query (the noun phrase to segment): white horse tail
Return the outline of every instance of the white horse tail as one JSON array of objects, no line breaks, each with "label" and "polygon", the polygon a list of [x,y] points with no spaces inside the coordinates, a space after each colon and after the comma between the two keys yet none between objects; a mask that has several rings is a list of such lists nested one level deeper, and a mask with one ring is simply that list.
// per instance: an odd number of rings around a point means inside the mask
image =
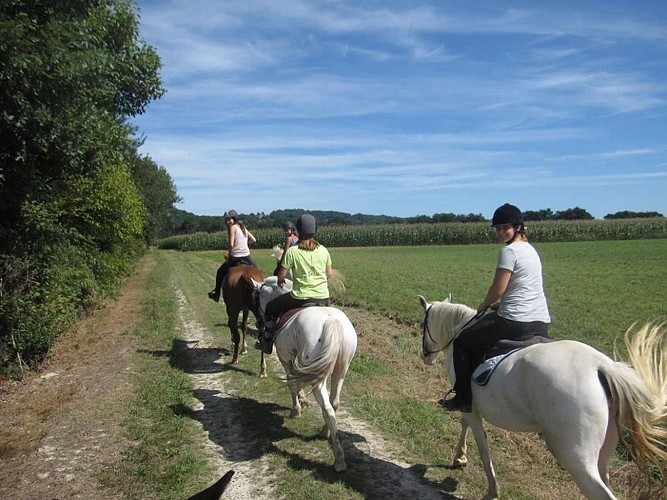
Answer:
[{"label": "white horse tail", "polygon": [[[665,498],[667,473],[667,337],[663,329],[664,324],[658,325],[647,323],[633,337],[631,328],[625,333],[625,342],[633,369],[625,363],[615,363],[599,368],[605,378],[615,406],[617,427],[620,439],[630,456],[638,466],[641,474],[647,481],[651,488],[658,488],[661,493],[660,498]],[[657,472],[661,479],[661,485],[654,482],[652,472]]]},{"label": "white horse tail", "polygon": [[305,359],[302,351],[294,360],[287,376],[288,382],[296,383],[299,387],[314,386],[324,381],[331,373],[338,358],[342,343],[344,328],[342,323],[337,318],[328,318],[323,325],[322,336],[321,349],[316,358],[310,359]]}]

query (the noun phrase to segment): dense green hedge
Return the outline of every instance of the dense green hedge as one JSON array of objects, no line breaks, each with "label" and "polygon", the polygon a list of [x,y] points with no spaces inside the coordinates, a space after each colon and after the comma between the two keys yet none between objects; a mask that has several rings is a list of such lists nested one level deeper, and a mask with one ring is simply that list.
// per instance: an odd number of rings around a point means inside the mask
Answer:
[{"label": "dense green hedge", "polygon": [[[441,224],[410,224],[363,226],[324,226],[318,232],[317,239],[324,245],[330,247],[407,246],[496,243],[496,234],[487,223],[443,223]],[[667,237],[667,218],[649,219],[600,220],[586,221],[554,221],[534,222],[527,224],[528,238],[534,242],[589,241],[641,239],[657,239]],[[158,241],[158,248],[185,251],[226,250],[228,241],[226,232],[218,233],[198,233],[171,237]],[[252,232],[258,239],[252,248],[269,248],[283,241],[283,232],[278,229],[260,229]]]},{"label": "dense green hedge", "polygon": [[70,326],[73,321],[98,306],[102,299],[116,294],[122,277],[130,274],[138,258],[145,250],[145,243],[138,239],[112,251],[102,252],[91,246],[87,248],[66,242],[54,242],[50,256],[22,256],[0,255],[0,375],[11,378],[20,378],[26,370],[34,369],[45,359],[54,340]]}]

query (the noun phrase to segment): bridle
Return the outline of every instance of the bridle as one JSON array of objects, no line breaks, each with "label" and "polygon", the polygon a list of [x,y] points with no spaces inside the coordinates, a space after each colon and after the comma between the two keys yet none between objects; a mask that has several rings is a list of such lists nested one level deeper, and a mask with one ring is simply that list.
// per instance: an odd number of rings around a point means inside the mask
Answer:
[{"label": "bridle", "polygon": [[424,357],[437,353],[445,349],[449,344],[441,349],[433,351],[429,350],[426,343],[427,335],[433,345],[436,343],[432,336],[430,329],[428,325],[428,321],[429,317],[433,304],[432,304],[426,309],[422,324],[423,333],[422,342],[422,353]]},{"label": "bridle", "polygon": [[448,348],[456,339],[465,328],[474,321],[480,318],[485,314],[486,310],[479,311],[463,325],[457,328],[457,332],[442,348],[435,350],[428,349],[426,344],[427,334],[432,344],[436,344],[436,342],[432,335],[428,324],[428,320],[433,304],[430,304],[425,313],[424,318],[422,321],[423,336],[422,341],[422,353],[424,357],[440,352]]}]

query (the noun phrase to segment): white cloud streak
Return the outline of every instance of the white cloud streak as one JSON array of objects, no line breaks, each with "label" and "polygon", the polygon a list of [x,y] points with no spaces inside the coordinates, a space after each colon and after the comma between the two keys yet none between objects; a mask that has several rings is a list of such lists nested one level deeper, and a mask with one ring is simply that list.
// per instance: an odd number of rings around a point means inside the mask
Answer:
[{"label": "white cloud streak", "polygon": [[144,150],[169,170],[190,209],[201,212],[207,198],[233,200],[234,194],[252,188],[267,211],[284,207],[284,199],[275,190],[297,190],[304,202],[349,206],[341,197],[354,195],[358,207],[375,207],[370,213],[386,212],[386,198],[405,197],[404,205],[390,208],[423,212],[454,211],[434,208],[438,201],[422,194],[454,190],[486,191],[491,188],[572,189],[643,183],[650,187],[644,197],[656,205],[658,186],[665,187],[664,141],[667,68],[663,55],[667,44],[666,13],[659,3],[649,2],[643,8],[615,0],[604,10],[595,2],[582,1],[576,11],[536,4],[520,10],[502,2],[468,2],[458,5],[426,1],[417,7],[401,2],[383,2],[381,7],[349,1],[291,1],[288,5],[268,0],[247,0],[242,2],[190,1],[140,1],[143,37],[159,49],[168,94],[136,122],[147,138]]}]

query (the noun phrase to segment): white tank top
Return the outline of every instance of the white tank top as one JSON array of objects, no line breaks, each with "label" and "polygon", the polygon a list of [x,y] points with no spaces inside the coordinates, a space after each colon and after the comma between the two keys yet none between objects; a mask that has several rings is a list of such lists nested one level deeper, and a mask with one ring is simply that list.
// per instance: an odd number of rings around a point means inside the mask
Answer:
[{"label": "white tank top", "polygon": [[248,245],[247,238],[241,228],[237,224],[234,228],[235,233],[234,244],[231,250],[231,257],[245,257],[250,255],[250,251]]}]

